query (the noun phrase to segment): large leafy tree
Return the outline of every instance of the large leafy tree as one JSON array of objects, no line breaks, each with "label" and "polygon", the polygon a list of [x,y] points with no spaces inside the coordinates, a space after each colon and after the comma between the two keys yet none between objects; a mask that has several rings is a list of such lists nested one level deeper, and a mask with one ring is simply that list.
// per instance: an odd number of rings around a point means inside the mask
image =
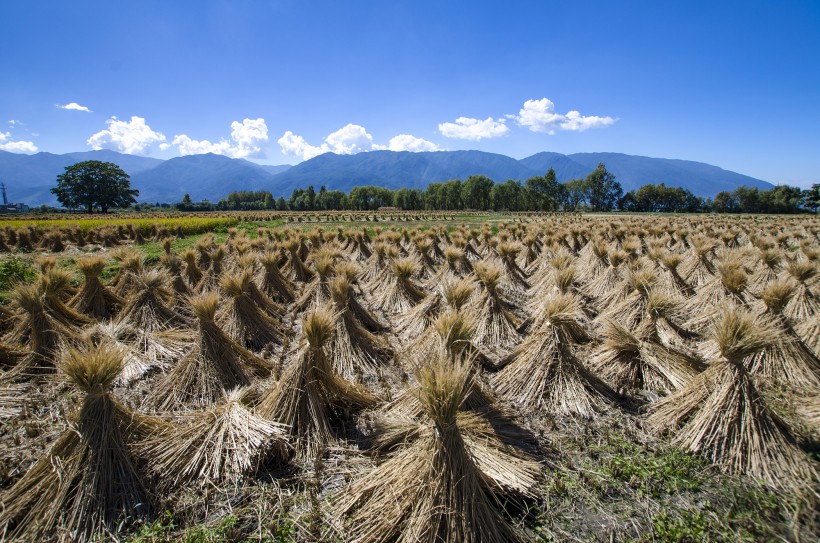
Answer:
[{"label": "large leafy tree", "polygon": [[564,186],[557,181],[556,173],[553,168],[550,168],[544,177],[538,176],[532,177],[526,180],[525,185],[530,203],[531,209],[542,210],[554,210],[558,208],[564,197]]},{"label": "large leafy tree", "polygon": [[110,208],[121,207],[127,207],[136,203],[135,197],[139,194],[138,190],[131,188],[129,177],[119,166],[113,163],[92,160],[77,163],[65,168],[65,172],[57,177],[57,186],[51,189],[63,206],[72,209],[85,208],[88,213],[93,213],[96,206],[105,214]]},{"label": "large leafy tree", "polygon": [[588,202],[592,211],[611,211],[615,206],[617,202],[623,195],[623,191],[620,183],[615,180],[615,176],[611,173],[607,171],[603,163],[599,163],[598,167],[585,179],[589,194]]},{"label": "large leafy tree", "polygon": [[816,213],[820,207],[820,183],[814,183],[811,188],[803,191],[802,196],[803,201],[806,207]]}]

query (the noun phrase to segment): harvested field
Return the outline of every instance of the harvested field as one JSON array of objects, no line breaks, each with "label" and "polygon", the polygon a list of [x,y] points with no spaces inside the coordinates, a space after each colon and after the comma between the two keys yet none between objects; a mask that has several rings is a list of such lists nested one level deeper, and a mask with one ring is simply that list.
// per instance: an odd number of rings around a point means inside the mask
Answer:
[{"label": "harvested field", "polygon": [[815,217],[758,217],[411,213],[259,213],[0,222],[0,453],[0,541],[446,541],[817,541],[820,537],[820,419],[820,223]]}]

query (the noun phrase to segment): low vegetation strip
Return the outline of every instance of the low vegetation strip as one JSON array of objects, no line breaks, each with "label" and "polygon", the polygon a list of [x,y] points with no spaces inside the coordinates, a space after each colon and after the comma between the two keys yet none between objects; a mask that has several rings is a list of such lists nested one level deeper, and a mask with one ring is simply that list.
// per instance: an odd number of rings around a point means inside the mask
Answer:
[{"label": "low vegetation strip", "polygon": [[155,226],[175,230],[179,228],[187,235],[202,233],[235,225],[239,222],[239,218],[233,217],[208,216],[204,217],[175,217],[167,218],[163,217],[125,218],[96,218],[92,219],[84,218],[76,219],[70,216],[62,219],[47,218],[15,219],[0,219],[0,228],[25,229],[33,228],[42,231],[58,228],[78,228],[84,231],[89,231],[99,228],[117,226],[133,226],[141,230],[145,233]]}]

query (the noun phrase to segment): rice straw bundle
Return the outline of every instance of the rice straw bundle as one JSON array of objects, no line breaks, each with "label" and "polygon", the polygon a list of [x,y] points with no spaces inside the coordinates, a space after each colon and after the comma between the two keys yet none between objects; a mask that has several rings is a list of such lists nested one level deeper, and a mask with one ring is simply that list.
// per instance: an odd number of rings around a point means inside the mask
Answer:
[{"label": "rice straw bundle", "polygon": [[817,298],[808,286],[818,275],[816,263],[808,260],[791,262],[786,269],[787,274],[793,281],[794,293],[783,312],[786,317],[797,323],[809,319],[818,314],[820,307]]},{"label": "rice straw bundle", "polygon": [[597,300],[605,296],[610,295],[618,289],[624,289],[622,264],[626,261],[628,255],[624,252],[616,249],[608,251],[607,256],[608,265],[585,285],[585,291],[588,295]]},{"label": "rice straw bundle", "polygon": [[200,282],[202,280],[203,274],[197,263],[197,254],[195,250],[189,248],[180,253],[180,258],[185,262],[184,274],[187,284],[193,290]]},{"label": "rice straw bundle", "polygon": [[397,335],[405,343],[419,337],[432,323],[438,315],[448,307],[457,310],[465,306],[475,291],[475,281],[470,278],[456,279],[450,277],[437,286],[434,290],[412,308],[394,318],[395,328]]},{"label": "rice straw bundle", "polygon": [[381,423],[382,430],[398,429],[406,441],[385,462],[341,492],[334,509],[337,520],[347,523],[346,535],[350,541],[361,543],[396,541],[445,542],[513,542],[521,537],[500,512],[502,500],[500,494],[506,497],[529,496],[541,466],[525,452],[499,436],[495,428],[479,414],[460,410],[470,388],[471,371],[468,365],[454,365],[446,359],[436,359],[419,371],[417,393],[422,412],[419,418],[388,420]]},{"label": "rice straw bundle", "polygon": [[195,485],[201,488],[209,485],[238,484],[244,476],[252,475],[263,461],[270,457],[275,457],[280,461],[286,461],[289,453],[289,446],[284,436],[286,429],[281,425],[258,416],[242,403],[243,389],[237,389],[227,393],[219,402],[200,411],[182,412],[162,431],[150,436],[138,445],[140,455],[148,459],[149,467],[157,480],[159,490],[168,491],[180,486]]},{"label": "rice straw bundle", "polygon": [[265,393],[257,409],[257,413],[264,418],[286,425],[295,441],[295,449],[304,458],[314,459],[318,453],[333,437],[331,418],[353,408],[372,406],[378,400],[365,390],[344,380],[335,372],[328,357],[328,349],[338,318],[328,306],[308,311],[302,326],[303,334],[298,347],[279,381]]},{"label": "rice straw bundle", "polygon": [[497,251],[505,272],[503,285],[511,290],[515,290],[526,291],[530,286],[526,272],[520,268],[516,260],[521,253],[522,247],[518,242],[504,242],[498,244]]},{"label": "rice straw bundle", "polygon": [[267,252],[261,257],[260,261],[262,265],[261,282],[261,288],[264,293],[274,301],[283,304],[289,304],[295,301],[295,288],[291,282],[283,275],[279,267],[279,258],[275,253]]},{"label": "rice straw bundle", "polygon": [[175,300],[190,296],[193,292],[183,277],[183,260],[175,254],[164,254],[160,256],[160,262],[163,267],[171,277],[171,287],[175,294]]},{"label": "rice straw bundle", "polygon": [[616,398],[615,393],[599,379],[589,372],[577,358],[575,353],[577,340],[586,336],[580,323],[583,313],[577,298],[563,293],[547,300],[544,307],[545,320],[502,362],[509,364],[491,378],[491,383],[502,399],[526,411],[539,409],[548,414],[591,416],[602,407],[603,402],[613,402]]},{"label": "rice straw bundle", "polygon": [[412,258],[407,257],[393,260],[386,269],[387,273],[381,276],[382,282],[373,289],[372,294],[373,307],[391,315],[407,311],[416,305],[425,297],[425,293],[421,285],[417,284],[414,278],[418,275],[421,268],[418,262]]},{"label": "rice straw bundle", "polygon": [[767,382],[794,387],[820,387],[820,363],[812,351],[804,344],[783,313],[794,292],[792,282],[780,279],[772,282],[762,291],[761,298],[766,305],[766,317],[771,320],[777,332],[772,342],[753,355],[746,363],[753,375],[764,378]]},{"label": "rice straw bundle", "polygon": [[172,278],[162,269],[152,269],[135,274],[133,281],[132,294],[118,316],[118,322],[127,324],[147,334],[156,331],[189,326],[188,320],[184,317],[169,307],[173,303],[174,293],[170,286]]},{"label": "rice straw bundle", "polygon": [[124,250],[126,249],[111,254],[115,259],[119,261],[119,268],[115,277],[112,283],[112,291],[125,300],[130,293],[137,273],[143,271],[144,267],[144,260],[142,254],[136,250]]},{"label": "rice straw bundle", "polygon": [[712,260],[717,244],[714,240],[702,236],[695,238],[692,242],[692,249],[686,256],[680,267],[680,273],[687,284],[693,288],[697,289],[704,285],[714,277],[716,270],[712,262]]},{"label": "rice straw bundle", "polygon": [[655,329],[650,326],[642,326],[635,334],[613,321],[609,321],[604,328],[604,343],[591,359],[590,366],[600,377],[621,394],[642,390],[665,393],[681,388],[689,383],[702,370],[702,363],[685,353],[668,347],[661,343],[653,333]]},{"label": "rice straw bundle", "polygon": [[393,351],[385,338],[370,331],[360,319],[352,304],[354,297],[351,282],[346,276],[339,275],[330,280],[330,288],[334,310],[337,318],[328,348],[328,356],[334,371],[347,380],[361,380],[364,376],[371,377],[377,374],[381,368],[390,363],[393,357]]},{"label": "rice straw bundle", "polygon": [[5,339],[13,344],[29,344],[29,350],[24,357],[18,359],[16,364],[1,377],[7,382],[30,378],[44,373],[55,373],[55,360],[63,348],[79,331],[75,326],[63,323],[54,318],[49,310],[41,284],[27,285],[19,283],[10,294],[10,303],[20,312],[21,319]]},{"label": "rice straw bundle", "polygon": [[[287,331],[283,323],[284,315],[274,318],[262,310],[252,297],[257,288],[252,279],[252,271],[245,270],[237,273],[228,273],[223,276],[220,282],[221,289],[226,295],[229,302],[218,311],[217,320],[223,330],[234,340],[248,349],[258,351],[272,344],[281,346],[284,342]],[[273,307],[274,302],[268,299],[268,306]],[[261,292],[257,293],[262,296]]]},{"label": "rice straw bundle", "polygon": [[475,297],[468,305],[467,310],[475,316],[476,323],[475,342],[480,345],[486,346],[489,354],[497,360],[503,357],[520,343],[522,338],[518,331],[524,320],[516,314],[514,305],[505,298],[497,288],[501,278],[502,270],[500,266],[491,262],[481,261],[474,264],[475,273],[479,281],[480,287]]},{"label": "rice straw bundle", "polygon": [[434,275],[425,283],[425,287],[431,289],[441,282],[462,278],[468,275],[472,272],[472,265],[465,255],[464,251],[458,248],[451,246],[444,248],[444,261]]},{"label": "rice straw bundle", "polygon": [[106,265],[105,259],[101,257],[88,257],[77,261],[77,266],[84,276],[84,282],[81,289],[70,301],[70,306],[76,310],[98,320],[111,318],[124,303],[122,298],[102,284],[99,277]]},{"label": "rice straw bundle", "polygon": [[631,270],[627,272],[625,282],[628,294],[620,300],[611,299],[602,301],[603,309],[594,322],[599,325],[612,321],[618,323],[627,329],[634,329],[646,314],[647,301],[653,288],[658,284],[658,276],[655,270],[641,267],[637,270]]},{"label": "rice straw bundle", "polygon": [[682,308],[690,317],[686,326],[699,332],[705,331],[726,305],[741,307],[747,306],[752,299],[746,292],[748,277],[744,265],[744,260],[740,252],[728,253],[716,266],[716,275],[702,286],[695,295],[685,302]]},{"label": "rice straw bundle", "polygon": [[66,271],[53,268],[37,278],[37,282],[48,310],[54,319],[67,326],[81,327],[93,323],[93,319],[76,311],[67,305],[64,300],[68,300],[71,288],[72,276]]},{"label": "rice straw bundle", "polygon": [[288,253],[288,258],[285,267],[285,272],[286,276],[289,280],[304,283],[309,281],[313,278],[314,274],[305,264],[303,257],[299,253],[300,247],[304,247],[297,238],[290,238],[285,243],[284,247]]},{"label": "rice straw bundle", "polygon": [[10,539],[37,541],[54,539],[83,542],[97,540],[126,524],[145,518],[151,512],[151,502],[132,457],[131,442],[148,429],[143,418],[136,415],[117,402],[108,390],[122,368],[122,358],[117,350],[102,346],[85,350],[70,350],[61,369],[85,396],[78,415],[45,455],[19,480],[1,496],[4,506],[0,511],[0,532]]},{"label": "rice straw bundle", "polygon": [[701,454],[728,472],[745,474],[757,478],[773,488],[801,490],[810,485],[815,475],[813,470],[797,447],[783,424],[769,408],[759,393],[744,361],[768,345],[776,338],[777,332],[770,322],[741,309],[728,309],[723,311],[711,329],[712,338],[719,348],[719,355],[711,360],[708,368],[684,388],[651,406],[648,424],[657,431],[668,430],[673,431],[675,443],[687,449]]},{"label": "rice straw bundle", "polygon": [[316,271],[310,280],[304,287],[294,306],[295,310],[302,312],[312,308],[321,306],[330,300],[330,293],[328,284],[335,271],[334,266],[336,262],[336,257],[330,254],[325,253],[317,255],[313,258]]},{"label": "rice straw bundle", "polygon": [[253,377],[264,377],[270,374],[272,364],[248,351],[219,328],[214,319],[219,297],[215,292],[207,292],[191,300],[192,308],[197,318],[198,325],[195,341],[190,351],[151,390],[146,398],[145,403],[159,410],[168,410],[180,408],[187,404],[208,405],[220,399],[227,390],[250,385]]}]

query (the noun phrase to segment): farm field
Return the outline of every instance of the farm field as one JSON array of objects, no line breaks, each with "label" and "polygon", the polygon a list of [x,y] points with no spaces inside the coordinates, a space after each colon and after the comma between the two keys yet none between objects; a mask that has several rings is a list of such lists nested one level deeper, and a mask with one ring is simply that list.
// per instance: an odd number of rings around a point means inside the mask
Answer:
[{"label": "farm field", "polygon": [[820,446],[820,222],[809,216],[486,214],[454,212],[240,212],[234,213],[51,217],[0,221],[0,541],[595,541],[816,541],[820,536],[818,467]]}]

